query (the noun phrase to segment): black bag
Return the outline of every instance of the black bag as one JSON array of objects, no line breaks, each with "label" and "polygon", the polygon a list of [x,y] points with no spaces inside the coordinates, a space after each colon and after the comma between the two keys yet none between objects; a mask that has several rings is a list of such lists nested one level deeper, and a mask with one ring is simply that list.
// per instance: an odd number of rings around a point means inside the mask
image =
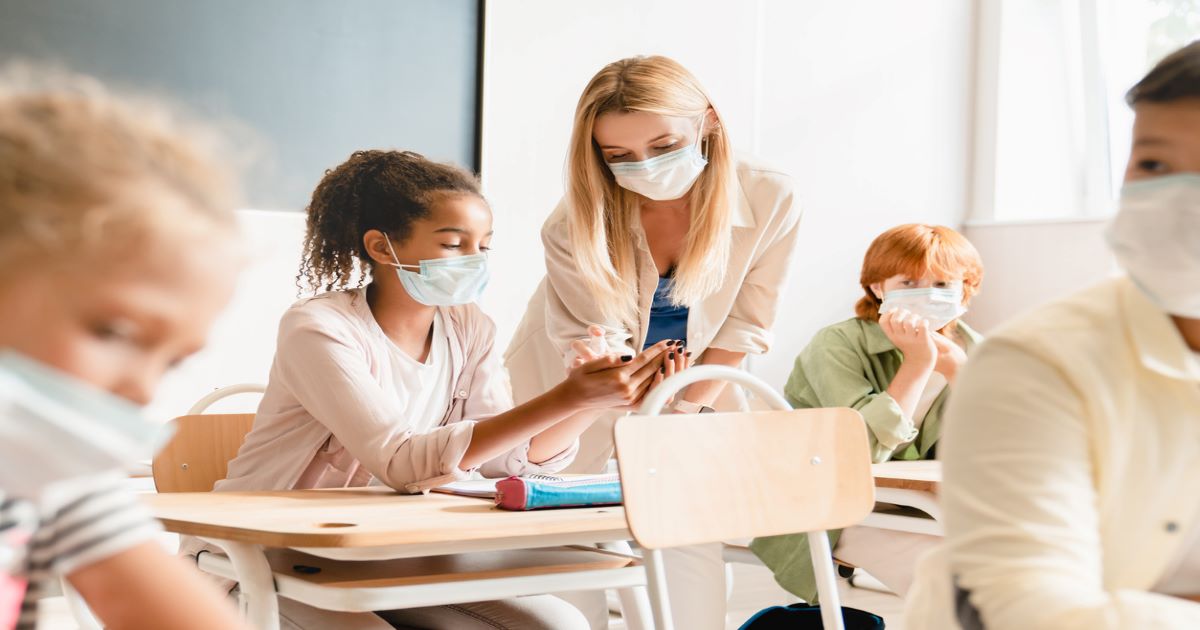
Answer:
[{"label": "black bag", "polygon": [[[800,603],[787,606],[774,606],[758,612],[741,626],[738,630],[796,630],[823,629],[820,607]],[[842,610],[846,630],[883,630],[885,626],[884,619],[869,612],[843,606]]]}]

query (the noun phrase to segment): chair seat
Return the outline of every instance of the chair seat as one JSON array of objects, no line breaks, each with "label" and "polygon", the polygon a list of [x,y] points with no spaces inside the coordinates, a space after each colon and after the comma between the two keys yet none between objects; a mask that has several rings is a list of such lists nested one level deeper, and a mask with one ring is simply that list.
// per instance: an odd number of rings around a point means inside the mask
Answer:
[{"label": "chair seat", "polygon": [[[624,588],[645,584],[645,576],[639,558],[583,546],[564,546],[550,548],[471,553],[375,561],[343,561],[327,559],[293,550],[279,549],[266,551],[279,595],[323,609],[350,612],[360,612],[440,605],[585,589]],[[201,570],[231,579],[237,579],[229,558],[215,554],[202,554],[198,562]]]}]

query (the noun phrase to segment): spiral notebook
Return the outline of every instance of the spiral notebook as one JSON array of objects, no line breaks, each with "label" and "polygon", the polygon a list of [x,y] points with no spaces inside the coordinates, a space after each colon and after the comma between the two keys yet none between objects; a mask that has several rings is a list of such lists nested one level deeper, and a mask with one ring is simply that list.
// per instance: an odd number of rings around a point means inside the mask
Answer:
[{"label": "spiral notebook", "polygon": [[579,507],[621,504],[620,480],[618,474],[574,475],[561,476],[538,474],[502,479],[469,480],[456,482],[436,488],[432,491],[481,498],[492,498],[500,509],[517,510],[528,510],[561,507]]}]

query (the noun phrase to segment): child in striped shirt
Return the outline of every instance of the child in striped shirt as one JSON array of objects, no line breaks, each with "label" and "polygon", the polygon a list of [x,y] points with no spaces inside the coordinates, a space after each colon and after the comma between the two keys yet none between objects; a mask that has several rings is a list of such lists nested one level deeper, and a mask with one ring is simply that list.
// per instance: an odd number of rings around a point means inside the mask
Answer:
[{"label": "child in striped shirt", "polygon": [[166,370],[202,346],[211,322],[230,297],[240,257],[233,218],[232,179],[196,138],[160,107],[115,99],[92,81],[15,67],[0,72],[0,630],[35,628],[38,599],[51,581],[64,576],[108,628],[236,629],[245,627],[219,594],[185,563],[167,554],[154,539],[159,526],[134,496],[122,488],[122,465],[150,455],[161,435],[139,415]]}]

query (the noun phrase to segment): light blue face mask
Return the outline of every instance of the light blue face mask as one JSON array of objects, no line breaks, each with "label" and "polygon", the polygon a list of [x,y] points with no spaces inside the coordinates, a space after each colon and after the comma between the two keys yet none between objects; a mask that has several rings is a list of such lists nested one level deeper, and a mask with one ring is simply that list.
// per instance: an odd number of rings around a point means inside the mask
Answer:
[{"label": "light blue face mask", "polygon": [[[490,273],[486,253],[454,257],[421,260],[418,265],[405,265],[400,263],[389,238],[388,244],[401,284],[409,295],[419,303],[430,306],[454,306],[476,302],[488,284]],[[416,273],[405,268],[418,268]]]},{"label": "light blue face mask", "polygon": [[137,405],[12,351],[0,351],[0,441],[0,490],[10,496],[35,499],[46,486],[56,482],[117,469],[151,457],[172,435],[171,427],[149,421]]},{"label": "light blue face mask", "polygon": [[696,141],[684,148],[638,162],[620,162],[607,164],[619,186],[653,200],[660,201],[678,199],[688,192],[708,163],[700,148],[703,136],[704,118],[701,118]]},{"label": "light blue face mask", "polygon": [[927,320],[932,331],[940,330],[954,320],[962,316],[967,310],[963,305],[963,290],[961,284],[950,288],[920,288],[895,290],[885,293],[880,308],[881,314],[900,309],[906,310]]}]

